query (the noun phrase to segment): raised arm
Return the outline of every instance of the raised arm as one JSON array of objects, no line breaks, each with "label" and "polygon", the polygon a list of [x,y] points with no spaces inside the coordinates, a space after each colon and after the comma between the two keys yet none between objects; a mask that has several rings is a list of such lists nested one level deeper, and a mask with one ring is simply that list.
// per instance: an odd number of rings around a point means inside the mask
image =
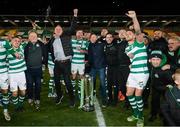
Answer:
[{"label": "raised arm", "polygon": [[145,34],[141,33],[140,25],[137,18],[135,11],[127,11],[129,12],[125,14],[132,19],[134,30],[135,30],[136,40],[140,43],[144,42],[144,35]]},{"label": "raised arm", "polygon": [[137,18],[135,11],[127,11],[129,12],[125,14],[132,19],[134,29],[136,33],[136,34],[140,34],[141,32],[140,25]]},{"label": "raised arm", "polygon": [[74,9],[73,12],[73,18],[71,22],[71,25],[68,31],[67,30],[67,34],[68,34],[72,35],[75,31],[77,26],[77,21],[78,9]]}]

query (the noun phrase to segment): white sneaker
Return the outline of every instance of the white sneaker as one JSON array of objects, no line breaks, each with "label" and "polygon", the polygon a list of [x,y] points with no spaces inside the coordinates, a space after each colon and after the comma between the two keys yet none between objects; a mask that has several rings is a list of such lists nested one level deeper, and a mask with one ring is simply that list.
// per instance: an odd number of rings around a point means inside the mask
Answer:
[{"label": "white sneaker", "polygon": [[138,119],[136,126],[137,127],[144,127],[144,116],[142,119]]},{"label": "white sneaker", "polygon": [[11,119],[11,118],[7,110],[5,113],[4,111],[4,117],[6,121],[10,121]]}]

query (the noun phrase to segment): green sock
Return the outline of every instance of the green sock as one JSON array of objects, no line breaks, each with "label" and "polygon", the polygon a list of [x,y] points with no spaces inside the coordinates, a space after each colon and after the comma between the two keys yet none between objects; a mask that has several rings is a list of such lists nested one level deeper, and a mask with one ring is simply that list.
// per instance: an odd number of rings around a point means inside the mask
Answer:
[{"label": "green sock", "polygon": [[18,102],[19,107],[22,107],[23,105],[23,101],[24,103],[25,96],[21,96],[23,95],[19,96],[19,104]]},{"label": "green sock", "polygon": [[141,120],[143,116],[143,101],[142,96],[136,96],[136,100],[138,109],[138,116]]},{"label": "green sock", "polygon": [[3,108],[6,109],[8,108],[9,100],[9,98],[8,93],[6,93],[2,95],[2,98]]},{"label": "green sock", "polygon": [[138,117],[138,109],[135,97],[134,95],[130,95],[132,96],[127,96],[131,106],[133,110],[133,115],[136,117]]},{"label": "green sock", "polygon": [[12,96],[12,101],[16,109],[18,108],[18,97],[16,97]]}]

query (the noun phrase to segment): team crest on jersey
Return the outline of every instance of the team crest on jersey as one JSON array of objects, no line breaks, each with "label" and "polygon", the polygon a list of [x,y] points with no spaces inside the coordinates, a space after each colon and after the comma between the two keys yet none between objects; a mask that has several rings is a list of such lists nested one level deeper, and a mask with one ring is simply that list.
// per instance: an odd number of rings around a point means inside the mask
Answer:
[{"label": "team crest on jersey", "polygon": [[139,83],[139,87],[142,88],[144,87],[144,85],[143,81],[140,81]]}]

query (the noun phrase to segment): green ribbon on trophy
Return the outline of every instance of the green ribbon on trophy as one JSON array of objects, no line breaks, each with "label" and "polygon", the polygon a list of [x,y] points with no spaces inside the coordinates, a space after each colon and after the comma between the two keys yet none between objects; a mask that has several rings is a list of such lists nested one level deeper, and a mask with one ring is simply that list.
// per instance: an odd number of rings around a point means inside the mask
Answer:
[{"label": "green ribbon on trophy", "polygon": [[79,108],[83,109],[83,110],[88,112],[90,111],[94,111],[94,101],[95,101],[94,97],[95,99],[94,95],[95,97],[94,91],[93,78],[86,74],[82,80],[81,81],[81,85],[80,89],[81,87],[80,92],[81,90],[80,95],[80,104]]}]

